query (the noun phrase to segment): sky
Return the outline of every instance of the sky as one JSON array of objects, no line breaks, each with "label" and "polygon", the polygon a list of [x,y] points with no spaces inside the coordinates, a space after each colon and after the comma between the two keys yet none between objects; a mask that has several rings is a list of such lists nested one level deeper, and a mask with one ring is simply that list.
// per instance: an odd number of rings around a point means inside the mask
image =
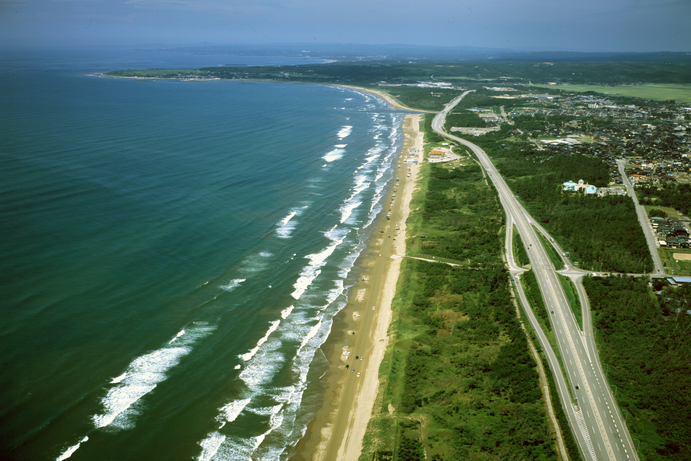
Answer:
[{"label": "sky", "polygon": [[0,0],[0,47],[55,45],[187,45],[205,42],[222,45],[298,43],[305,44],[390,44],[480,47],[535,51],[581,51],[610,52],[691,51],[691,0],[330,0]]}]

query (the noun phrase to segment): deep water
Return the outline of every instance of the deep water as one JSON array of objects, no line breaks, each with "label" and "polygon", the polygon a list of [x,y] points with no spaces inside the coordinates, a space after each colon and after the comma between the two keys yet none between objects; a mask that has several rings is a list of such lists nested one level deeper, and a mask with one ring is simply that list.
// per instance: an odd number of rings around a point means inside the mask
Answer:
[{"label": "deep water", "polygon": [[299,59],[196,55],[114,49],[92,49],[4,51],[0,63],[0,194],[1,308],[0,339],[0,450],[12,459],[53,460],[286,459],[310,419],[327,363],[319,349],[329,332],[333,316],[343,307],[356,274],[355,261],[366,244],[391,178],[391,166],[401,142],[401,113],[390,111],[383,101],[361,92],[329,86],[218,81],[200,82],[161,81],[149,82],[101,77],[97,73],[115,69],[206,66],[224,64],[298,64]]}]

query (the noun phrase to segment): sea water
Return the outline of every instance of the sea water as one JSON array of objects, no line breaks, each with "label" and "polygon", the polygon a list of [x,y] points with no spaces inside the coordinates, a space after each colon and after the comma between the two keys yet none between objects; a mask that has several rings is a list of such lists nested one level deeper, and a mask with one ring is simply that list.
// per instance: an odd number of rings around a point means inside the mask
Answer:
[{"label": "sea water", "polygon": [[355,262],[364,249],[384,201],[401,139],[402,113],[389,110],[382,100],[358,91],[329,86],[225,81],[189,82],[159,80],[152,82],[102,77],[99,72],[122,68],[191,67],[230,64],[291,65],[306,62],[298,59],[222,56],[114,49],[4,51],[0,67],[3,84],[0,93],[0,261],[3,321],[0,325],[0,449],[9,458],[40,460],[287,459],[314,412],[328,364],[320,349],[357,276]]}]

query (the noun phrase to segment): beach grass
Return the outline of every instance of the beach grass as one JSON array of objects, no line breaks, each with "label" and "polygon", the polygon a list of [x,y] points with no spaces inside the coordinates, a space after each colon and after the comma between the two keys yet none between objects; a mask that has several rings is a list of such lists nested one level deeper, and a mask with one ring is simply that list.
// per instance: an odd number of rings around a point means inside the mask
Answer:
[{"label": "beach grass", "polygon": [[[508,274],[501,259],[503,247],[503,222],[494,191],[486,185],[480,169],[474,164],[452,170],[440,165],[424,165],[420,189],[413,200],[407,226],[412,237],[408,239],[409,250],[438,257],[436,263],[409,258],[403,260],[393,307],[393,317],[390,327],[390,344],[380,366],[380,395],[367,431],[360,460],[385,459],[417,459],[406,457],[423,449],[427,457],[447,459],[485,454],[501,439],[506,451],[517,452],[523,451],[525,433],[512,431],[515,424],[532,428],[532,453],[538,453],[538,459],[553,459],[555,452],[539,391],[538,379],[513,307],[504,302],[511,297],[508,292]],[[511,384],[500,377],[521,373],[513,366],[524,366],[502,358],[509,347],[518,347],[517,354],[526,359],[525,380]],[[508,405],[516,415],[516,421],[506,424],[499,409]],[[457,205],[438,208],[431,200],[441,194]],[[439,262],[441,258],[467,262],[465,267],[455,267]],[[473,242],[474,238],[481,238],[484,245]],[[497,296],[486,297],[495,289]],[[492,427],[491,436],[484,430]],[[461,433],[453,428],[463,426]]]}]

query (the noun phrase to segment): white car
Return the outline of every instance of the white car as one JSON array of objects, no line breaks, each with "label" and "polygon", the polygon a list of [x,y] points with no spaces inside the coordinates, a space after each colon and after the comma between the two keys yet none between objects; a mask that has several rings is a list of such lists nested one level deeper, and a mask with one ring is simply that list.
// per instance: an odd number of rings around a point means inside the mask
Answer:
[{"label": "white car", "polygon": [[357,373],[357,377],[360,377],[360,373]]}]

